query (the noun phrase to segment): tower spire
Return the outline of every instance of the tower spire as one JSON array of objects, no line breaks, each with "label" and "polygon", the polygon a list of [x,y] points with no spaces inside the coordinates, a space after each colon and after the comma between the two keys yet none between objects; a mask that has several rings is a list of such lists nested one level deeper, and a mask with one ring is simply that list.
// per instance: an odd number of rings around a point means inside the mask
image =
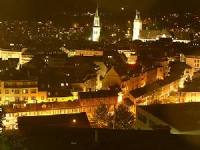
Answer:
[{"label": "tower spire", "polygon": [[93,26],[93,30],[92,41],[97,42],[99,41],[101,29],[100,23],[99,8],[97,3],[96,13],[95,11]]},{"label": "tower spire", "polygon": [[140,19],[140,13],[137,9],[136,11],[136,15],[135,19]]},{"label": "tower spire", "polygon": [[95,11],[95,17],[99,17],[99,7],[97,3],[96,13]]},{"label": "tower spire", "polygon": [[136,40],[140,39],[140,32],[142,29],[142,21],[140,16],[140,12],[137,10],[136,9],[136,14],[133,25],[133,33],[132,40]]}]

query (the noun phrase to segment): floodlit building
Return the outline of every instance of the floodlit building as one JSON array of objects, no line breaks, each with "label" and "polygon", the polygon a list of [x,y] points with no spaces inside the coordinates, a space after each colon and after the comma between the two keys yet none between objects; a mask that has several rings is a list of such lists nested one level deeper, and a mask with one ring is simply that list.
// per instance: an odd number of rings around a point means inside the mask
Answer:
[{"label": "floodlit building", "polygon": [[3,117],[2,121],[3,125],[5,128],[5,130],[9,130],[18,129],[18,123],[17,121],[19,117],[30,116],[50,116],[66,114],[74,114],[84,112],[86,113],[90,121],[92,121],[95,111],[98,107],[102,105],[106,105],[109,109],[110,114],[114,111],[115,106],[117,106],[119,102],[120,94],[117,93],[119,92],[113,91],[98,91],[96,92],[83,92],[79,93],[78,98],[78,100],[70,101],[64,101],[60,100],[56,102],[42,103],[38,103],[18,105],[8,105],[3,107]]},{"label": "floodlit building", "polygon": [[127,60],[127,62],[126,60],[127,64],[131,65],[135,65],[137,63],[138,57],[135,51],[133,50],[119,50],[117,51],[121,54],[124,54],[126,56]]},{"label": "floodlit building", "polygon": [[25,103],[38,103],[45,102],[47,99],[47,92],[45,91],[39,91],[38,86],[38,82],[34,80],[4,80],[0,81],[0,105],[16,104]]},{"label": "floodlit building", "polygon": [[199,71],[200,69],[200,55],[187,55],[186,54],[185,59],[186,64],[190,66],[190,68],[191,66],[194,71],[195,72]]},{"label": "floodlit building", "polygon": [[102,50],[87,49],[73,49],[73,50],[62,47],[61,50],[69,56],[67,57],[73,57],[77,56],[88,57],[100,56],[100,57],[104,55],[104,51]]},{"label": "floodlit building", "polygon": [[156,41],[162,39],[168,39],[173,41],[174,42],[189,43],[191,41],[189,33],[183,32],[169,32],[169,31],[165,29],[159,30],[144,30],[142,27],[143,22],[142,21],[140,16],[140,12],[136,10],[136,16],[134,20],[133,27],[133,31],[132,40],[140,40],[144,42],[151,41]]},{"label": "floodlit building", "polygon": [[133,35],[132,40],[139,40],[140,38],[140,33],[142,29],[142,21],[140,17],[140,12],[136,10],[136,16],[134,20],[133,27]]},{"label": "floodlit building", "polygon": [[2,61],[5,61],[9,59],[18,59],[18,64],[16,68],[17,69],[19,69],[20,66],[25,64],[29,62],[33,59],[33,55],[27,53],[27,48],[23,48],[22,50],[18,50],[4,49],[0,49],[0,59],[1,57]]},{"label": "floodlit building", "polygon": [[97,6],[96,12],[94,18],[93,26],[92,37],[92,41],[95,42],[99,42],[100,38],[101,27],[100,24],[100,19],[98,9],[98,8]]}]

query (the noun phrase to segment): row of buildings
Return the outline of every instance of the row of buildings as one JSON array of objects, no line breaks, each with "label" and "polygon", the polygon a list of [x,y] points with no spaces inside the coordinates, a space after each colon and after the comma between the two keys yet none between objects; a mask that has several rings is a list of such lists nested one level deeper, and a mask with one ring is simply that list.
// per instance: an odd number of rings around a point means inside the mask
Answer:
[{"label": "row of buildings", "polygon": [[86,113],[88,117],[90,122],[93,122],[93,116],[97,108],[103,104],[107,106],[109,110],[109,112],[113,112],[116,106],[120,103],[121,103],[121,98],[117,91],[99,91],[97,92],[83,92],[79,93],[78,98],[78,99],[73,101],[57,102],[32,104],[10,105],[4,106],[3,108],[2,115],[3,113],[2,123],[5,130],[9,130],[18,129],[18,117],[29,116],[49,116],[54,115],[69,114]]},{"label": "row of buildings", "polygon": [[[55,55],[48,55],[48,57],[42,57],[46,63],[39,72],[44,79],[39,78],[34,80],[30,79],[25,80],[23,74],[21,79],[14,80],[9,77],[17,77],[12,72],[4,74],[5,80],[1,76],[0,97],[0,102],[4,109],[5,115],[4,121],[3,123],[7,130],[17,128],[17,118],[21,116],[30,116],[53,115],[86,112],[92,122],[92,117],[97,107],[103,104],[107,105],[111,113],[119,103],[131,102],[131,111],[134,112],[137,118],[137,107],[155,104],[181,103],[192,102],[198,102],[198,90],[194,91],[187,91],[188,87],[187,82],[193,80],[198,79],[199,60],[198,56],[187,55],[173,58],[166,58],[156,61],[155,65],[145,66],[138,65],[138,61],[136,53],[131,50],[124,50],[115,51],[112,55],[108,54],[104,51],[81,50],[81,52],[74,55],[69,57],[70,50],[62,49],[62,53],[58,58],[59,62],[57,65],[57,59],[52,59]],[[29,78],[33,75],[37,69],[31,72],[32,67],[28,66],[31,61],[21,66],[23,67],[19,72],[23,70],[24,67],[29,69]],[[62,79],[61,76],[54,78],[53,73],[63,74],[66,77]],[[53,72],[44,72],[50,68],[53,68]],[[60,61],[60,56],[64,57],[63,61]],[[83,66],[86,73],[81,72]],[[128,57],[124,61],[123,56]],[[93,71],[86,69],[91,67]],[[117,63],[112,64],[116,59]],[[55,81],[54,84],[48,81]],[[49,75],[53,79],[48,78]],[[135,63],[132,63],[133,59]],[[80,80],[78,80],[80,75]]]}]

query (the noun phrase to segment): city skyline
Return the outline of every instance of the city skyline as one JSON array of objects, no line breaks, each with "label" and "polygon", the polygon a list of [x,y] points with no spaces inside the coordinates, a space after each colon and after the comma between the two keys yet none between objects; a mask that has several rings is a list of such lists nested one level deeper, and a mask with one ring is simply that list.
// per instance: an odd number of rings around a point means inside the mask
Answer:
[{"label": "city skyline", "polygon": [[144,150],[183,149],[200,150],[200,129],[199,123],[200,117],[200,17],[199,0],[182,1],[178,0],[170,0],[166,1],[158,0],[0,0],[0,150],[60,150],[64,149],[111,150],[137,149]]},{"label": "city skyline", "polygon": [[197,0],[185,1],[177,0],[173,1],[173,0],[164,1],[164,2],[160,0],[145,0],[141,1],[135,0],[110,0],[108,1],[102,0],[98,2],[95,0],[85,0],[84,2],[81,0],[59,0],[59,2],[55,0],[18,0],[1,0],[0,3],[0,16],[3,17],[11,17],[15,16],[17,17],[22,16],[22,17],[26,16],[27,17],[55,15],[64,12],[80,12],[89,10],[92,11],[96,9],[97,2],[101,8],[102,9],[106,12],[115,13],[120,13],[123,11],[128,13],[132,13],[137,9],[138,9],[147,13],[150,12],[157,12],[162,13],[160,12],[179,11],[193,11],[198,10],[198,5],[200,5],[200,2]]}]

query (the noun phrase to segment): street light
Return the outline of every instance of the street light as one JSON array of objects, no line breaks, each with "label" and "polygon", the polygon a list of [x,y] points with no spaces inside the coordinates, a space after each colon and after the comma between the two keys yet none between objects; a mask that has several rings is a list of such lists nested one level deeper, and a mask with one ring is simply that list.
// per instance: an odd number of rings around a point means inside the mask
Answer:
[{"label": "street light", "polygon": [[74,118],[72,122],[75,124],[77,122],[76,118],[75,120]]}]

